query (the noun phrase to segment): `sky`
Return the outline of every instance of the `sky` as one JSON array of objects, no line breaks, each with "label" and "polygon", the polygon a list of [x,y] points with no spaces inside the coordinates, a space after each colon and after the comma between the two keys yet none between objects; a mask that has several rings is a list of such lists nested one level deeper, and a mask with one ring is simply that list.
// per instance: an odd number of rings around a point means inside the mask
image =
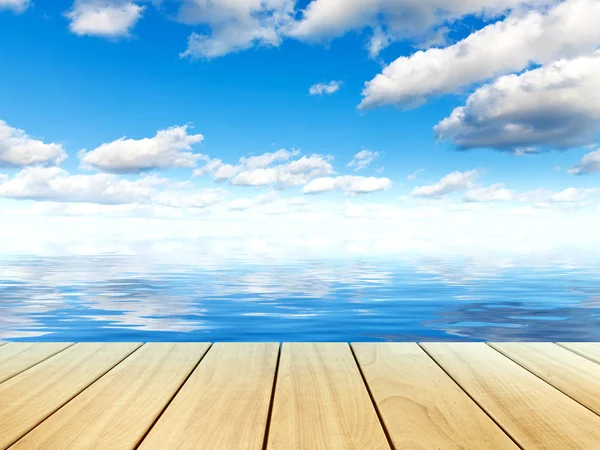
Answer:
[{"label": "sky", "polygon": [[139,254],[240,255],[286,259],[312,256],[367,257],[385,255],[491,253],[567,255],[599,252],[600,197],[600,0],[296,0],[131,0],[0,0],[0,254],[62,255],[112,253]]}]

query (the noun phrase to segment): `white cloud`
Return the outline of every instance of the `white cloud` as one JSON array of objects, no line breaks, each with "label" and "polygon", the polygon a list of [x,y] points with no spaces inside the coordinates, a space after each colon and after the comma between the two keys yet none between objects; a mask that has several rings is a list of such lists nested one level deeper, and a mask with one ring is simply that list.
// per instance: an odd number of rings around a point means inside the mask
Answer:
[{"label": "white cloud", "polygon": [[32,167],[24,169],[11,178],[4,181],[0,186],[0,197],[19,199],[64,202],[80,202],[112,205],[129,204],[148,204],[175,207],[206,207],[219,201],[224,197],[225,191],[221,189],[195,189],[181,190],[185,185],[154,176],[146,176],[133,181],[122,179],[113,174],[73,175],[58,167]]},{"label": "white cloud", "polygon": [[39,140],[33,139],[26,134],[24,130],[13,128],[0,119],[0,167],[20,167],[39,164],[59,164],[68,156],[61,145],[54,143],[45,143]]},{"label": "white cloud", "polygon": [[221,0],[217,1],[209,0],[184,0],[182,5],[177,15],[178,20],[184,23],[192,25],[204,25],[209,31],[203,33],[195,32],[189,36],[187,50],[181,53],[180,57],[201,58],[213,58],[250,48],[254,46],[277,46],[281,43],[283,29],[291,22],[295,0]]},{"label": "white cloud", "polygon": [[285,149],[281,149],[277,151],[270,153],[265,153],[261,155],[256,156],[252,156],[247,158],[244,157],[240,158],[240,163],[246,168],[251,169],[264,168],[269,166],[275,162],[279,162],[288,160],[294,156],[298,155],[300,151],[296,150],[289,151]]},{"label": "white cloud", "polygon": [[308,157],[304,156],[297,160],[284,164],[273,167],[250,169],[241,171],[230,180],[230,184],[241,186],[258,186],[274,185],[278,188],[290,187],[303,185],[312,179],[333,173],[333,169],[331,164],[328,159],[320,155],[312,155]]},{"label": "white cloud", "polygon": [[600,129],[600,51],[593,55],[567,60],[560,60],[545,66],[516,75],[506,75],[478,89],[468,97],[465,106],[457,108],[434,128],[438,138],[448,139],[461,148],[487,147],[509,151],[519,147],[544,146],[566,148],[594,142],[596,134]]},{"label": "white cloud", "polygon": [[456,171],[452,172],[440,179],[438,183],[431,185],[427,185],[414,188],[411,195],[418,197],[428,197],[441,196],[470,188],[473,184],[473,182],[479,175],[478,170],[471,170],[466,172],[462,172]]},{"label": "white cloud", "polygon": [[457,207],[446,202],[428,202],[402,206],[331,202],[319,197],[305,197],[312,204],[322,202],[310,208],[288,209],[286,213],[272,214],[260,208],[232,210],[221,204],[202,210],[179,209],[180,216],[171,220],[147,214],[141,217],[134,211],[127,218],[124,208],[118,220],[114,220],[116,205],[97,208],[79,207],[78,216],[61,216],[52,211],[45,212],[27,205],[2,199],[3,222],[0,237],[0,253],[46,255],[95,254],[107,252],[140,255],[146,262],[151,255],[177,263],[203,261],[214,264],[230,260],[259,262],[278,261],[302,261],[312,257],[323,259],[384,256],[397,258],[400,254],[413,261],[415,257],[483,254],[493,258],[496,254],[516,256],[537,254],[547,261],[563,261],[569,254],[580,256],[592,251],[595,261],[600,253],[600,243],[596,237],[600,224],[600,210],[597,205],[581,208],[558,204],[553,208],[535,208],[528,205],[514,205],[509,202],[485,205],[459,203],[472,208]]},{"label": "white cloud", "polygon": [[430,96],[454,92],[469,85],[500,75],[525,69],[532,63],[547,64],[559,58],[571,58],[592,52],[600,43],[600,3],[596,0],[565,0],[545,13],[531,11],[524,15],[519,12],[475,32],[460,42],[442,49],[434,48],[417,52],[411,56],[398,58],[373,79],[366,83],[360,108],[366,108],[389,104],[408,106],[418,105]]},{"label": "white cloud", "polygon": [[141,18],[145,8],[144,6],[140,6],[133,2],[125,0],[75,0],[72,7],[65,15],[70,21],[69,28],[72,33],[80,36],[84,35],[111,38],[117,38],[130,35],[132,29]]},{"label": "white cloud", "polygon": [[568,173],[573,174],[587,174],[595,172],[600,172],[600,149],[596,150],[583,156],[580,162],[568,171]]},{"label": "white cloud", "polygon": [[513,154],[516,156],[524,156],[530,154],[536,154],[541,152],[538,148],[534,147],[518,147],[514,149]]},{"label": "white cloud", "polygon": [[188,47],[180,56],[194,58],[213,58],[258,46],[279,46],[286,37],[309,41],[322,41],[341,36],[351,30],[371,29],[371,34],[367,47],[371,56],[375,57],[382,49],[398,39],[410,38],[423,42],[439,42],[446,28],[439,26],[470,14],[475,14],[488,18],[497,17],[514,8],[522,6],[537,7],[551,3],[556,0],[374,0],[349,1],[341,0],[314,0],[303,10],[295,9],[296,0],[181,0],[182,5],[177,14],[177,19],[182,23],[203,26],[206,31],[192,33],[188,39]]},{"label": "white cloud", "polygon": [[412,181],[416,179],[419,173],[421,173],[426,169],[420,169],[407,176],[407,180]]},{"label": "white cloud", "polygon": [[547,189],[541,188],[525,192],[519,195],[518,198],[521,202],[528,202],[542,206],[545,205],[554,203],[559,204],[582,203],[592,194],[598,193],[599,189],[587,188],[580,189],[571,187],[558,192],[554,192]]},{"label": "white cloud", "polygon": [[82,166],[87,169],[95,169],[112,173],[133,173],[150,170],[174,168],[193,168],[199,160],[206,160],[205,156],[193,153],[191,145],[202,142],[203,138],[201,134],[191,135],[187,134],[188,126],[177,126],[158,131],[154,138],[144,138],[140,140],[121,138],[112,142],[103,144],[90,152],[84,151],[80,152]]},{"label": "white cloud", "polygon": [[485,202],[508,201],[512,200],[515,196],[514,192],[505,188],[504,184],[498,183],[487,187],[471,189],[465,195],[464,200],[468,202]]},{"label": "white cloud", "polygon": [[25,11],[31,4],[30,0],[0,0],[0,11],[4,9],[12,11],[16,13],[21,13]]},{"label": "white cloud", "polygon": [[549,198],[550,202],[561,203],[567,203],[580,202],[586,199],[590,195],[598,192],[598,189],[592,189],[588,188],[586,189],[568,188],[564,190],[554,194]]},{"label": "white cloud", "polygon": [[304,197],[289,197],[283,198],[275,191],[271,191],[251,198],[242,197],[233,200],[225,204],[229,211],[246,211],[253,214],[261,214],[274,215],[287,214],[295,212],[309,210],[310,206]]},{"label": "white cloud", "polygon": [[235,166],[228,164],[223,163],[221,159],[212,159],[207,161],[205,165],[198,169],[194,170],[193,175],[196,176],[202,176],[208,174],[213,174],[215,182],[221,182],[229,179],[236,175],[240,171],[242,166],[240,165]]},{"label": "white cloud", "polygon": [[359,152],[355,154],[353,160],[348,163],[346,167],[355,167],[354,171],[358,171],[367,167],[379,156],[379,153],[364,149]]},{"label": "white cloud", "polygon": [[194,171],[194,176],[200,176],[213,173],[214,181],[219,182],[231,179],[240,172],[244,170],[252,170],[265,168],[276,162],[286,161],[299,154],[298,150],[289,151],[285,149],[281,149],[275,152],[268,152],[261,155],[248,157],[241,157],[237,165],[226,164],[220,159],[206,159],[206,164],[200,168]]},{"label": "white cloud", "polygon": [[312,85],[309,89],[309,95],[317,95],[321,96],[325,94],[329,95],[339,91],[342,83],[341,81],[331,81],[328,83],[319,83]]},{"label": "white cloud", "polygon": [[366,28],[371,30],[371,36],[368,45],[369,53],[373,57],[395,40],[409,38],[419,41],[430,41],[439,35],[439,30],[435,27],[470,14],[481,15],[487,18],[495,17],[521,5],[540,6],[551,2],[553,0],[534,0],[530,1],[516,0],[365,0],[358,1],[337,0],[313,0],[303,12],[301,20],[293,24],[288,34],[299,39],[314,41],[328,40],[339,37],[352,30],[359,31]]},{"label": "white cloud", "polygon": [[303,185],[312,179],[332,174],[333,170],[329,157],[318,155],[304,156],[291,162],[270,167],[274,163],[288,160],[299,153],[297,150],[289,151],[282,149],[275,152],[247,158],[240,158],[238,165],[225,164],[219,159],[211,159],[202,167],[194,171],[194,176],[199,176],[212,173],[216,182],[228,180],[231,185],[260,187],[274,184],[278,189]]},{"label": "white cloud", "polygon": [[352,176],[340,176],[336,177],[325,177],[314,179],[304,186],[303,191],[304,194],[318,194],[336,190],[342,191],[352,195],[371,193],[385,190],[391,187],[391,180],[387,178]]}]

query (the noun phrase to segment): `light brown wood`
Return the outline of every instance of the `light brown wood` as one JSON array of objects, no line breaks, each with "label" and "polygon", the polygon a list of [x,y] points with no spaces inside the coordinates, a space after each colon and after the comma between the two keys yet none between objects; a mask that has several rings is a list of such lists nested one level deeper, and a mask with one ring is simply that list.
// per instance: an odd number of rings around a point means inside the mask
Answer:
[{"label": "light brown wood", "polygon": [[217,343],[211,348],[177,395],[141,444],[140,449],[176,449],[237,450],[249,449],[258,450],[262,448],[274,380],[279,348],[278,343]]},{"label": "light brown wood", "polygon": [[570,342],[568,343],[558,343],[558,345],[563,347],[577,354],[595,362],[600,364],[600,343],[582,342]]},{"label": "light brown wood", "polygon": [[369,450],[390,449],[387,440],[348,344],[342,343],[283,343],[268,439],[268,449],[275,450],[306,449],[311,450],[348,450],[352,449]]},{"label": "light brown wood", "polygon": [[519,449],[512,441],[416,343],[353,343],[352,347],[394,446],[397,449],[474,449]]},{"label": "light brown wood", "polygon": [[138,444],[198,363],[210,346],[206,343],[152,343],[146,344],[90,386],[16,443],[11,449],[49,449],[60,448],[85,449],[132,449]]},{"label": "light brown wood", "polygon": [[494,420],[524,448],[547,449],[585,449],[600,448],[600,417],[565,395],[547,383],[484,343],[429,343],[421,345]]},{"label": "light brown wood", "polygon": [[20,343],[11,343],[0,348],[0,383],[18,374],[63,350],[74,344],[70,343]]},{"label": "light brown wood", "polygon": [[0,384],[0,449],[13,443],[29,431],[139,347],[142,344],[125,343],[117,344],[95,343],[80,343],[67,349],[22,373]]},{"label": "light brown wood", "polygon": [[490,343],[491,346],[569,396],[600,415],[600,365],[552,343],[522,343],[512,342],[510,343]]}]

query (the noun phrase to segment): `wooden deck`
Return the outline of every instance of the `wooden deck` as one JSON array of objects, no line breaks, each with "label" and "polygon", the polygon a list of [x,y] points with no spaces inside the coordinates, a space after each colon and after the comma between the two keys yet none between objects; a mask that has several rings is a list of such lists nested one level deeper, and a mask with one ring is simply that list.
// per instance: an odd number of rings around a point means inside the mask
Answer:
[{"label": "wooden deck", "polygon": [[352,343],[215,343],[0,343],[0,448],[23,449],[187,449],[356,450],[401,449],[600,449],[600,343]]}]

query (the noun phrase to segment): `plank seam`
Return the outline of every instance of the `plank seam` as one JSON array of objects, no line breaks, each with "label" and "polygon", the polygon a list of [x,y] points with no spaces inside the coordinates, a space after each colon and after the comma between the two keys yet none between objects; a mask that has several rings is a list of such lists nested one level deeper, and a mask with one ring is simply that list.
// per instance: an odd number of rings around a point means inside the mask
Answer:
[{"label": "plank seam", "polygon": [[0,384],[5,382],[35,367],[43,362],[44,362],[51,358],[72,347],[75,343],[69,343],[71,344],[55,353],[54,353],[39,361],[31,366],[26,368],[19,372],[14,374],[11,376],[0,382]]},{"label": "plank seam", "polygon": [[568,398],[574,401],[585,408],[600,417],[600,414],[594,411],[573,397],[540,376],[505,353],[499,349],[495,347],[489,343],[485,343],[490,347],[502,355],[522,368],[536,377]]},{"label": "plank seam", "polygon": [[491,414],[487,412],[485,408],[471,395],[467,392],[459,382],[430,354],[427,351],[421,344],[419,341],[417,344],[424,351],[427,356],[431,358],[434,363],[460,388],[480,409],[484,414],[490,418],[496,426],[502,430],[505,434],[519,449],[524,450],[524,448],[519,443],[498,421],[493,418]]},{"label": "plank seam", "polygon": [[358,369],[365,387],[375,411],[381,426],[383,430],[387,440],[389,447],[393,450],[396,448],[393,443],[391,436],[388,431],[386,427],[381,413],[377,405],[372,392],[369,386],[353,348],[349,343],[350,350],[356,365]]},{"label": "plank seam", "polygon": [[265,450],[267,449],[268,442],[268,438],[270,430],[272,416],[276,389],[277,385],[277,381],[282,350],[282,345],[283,344],[279,343],[278,352],[275,371],[271,396],[269,406],[269,411],[268,411],[264,437],[262,449]]},{"label": "plank seam", "polygon": [[196,370],[200,364],[209,352],[213,347],[213,344],[211,343],[208,349],[204,353],[183,381],[179,387],[174,393],[159,413],[156,418],[148,428],[138,442],[133,448],[137,450],[144,440],[148,435],[151,431],[178,394],[185,385]]},{"label": "plank seam", "polygon": [[[554,344],[577,355],[590,361],[600,365],[600,361],[593,359],[582,353],[574,349],[572,349],[563,345],[563,343],[561,343],[555,342]],[[597,342],[589,342],[594,344]]]},{"label": "plank seam", "polygon": [[69,403],[75,398],[109,372],[138,350],[143,347],[143,344],[136,348],[132,351],[128,353],[114,365],[112,366],[93,380],[70,398],[63,404],[40,420],[37,424],[27,431],[21,436],[14,441],[9,444],[9,447],[13,445],[23,438],[33,430],[39,426],[59,410],[64,407]]}]

